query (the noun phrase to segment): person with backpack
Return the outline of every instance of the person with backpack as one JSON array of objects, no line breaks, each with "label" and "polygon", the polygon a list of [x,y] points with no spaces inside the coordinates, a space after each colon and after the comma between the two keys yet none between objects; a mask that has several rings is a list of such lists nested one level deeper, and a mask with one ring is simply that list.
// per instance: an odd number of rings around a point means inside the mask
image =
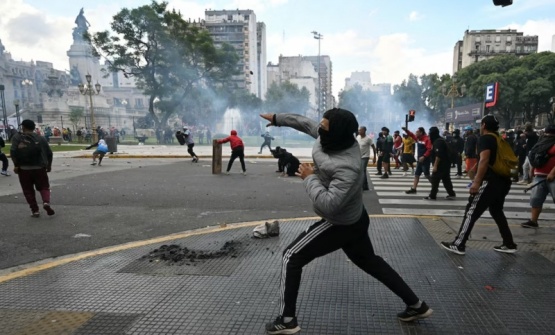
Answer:
[{"label": "person with backpack", "polygon": [[502,245],[494,246],[493,250],[504,253],[515,253],[517,249],[503,209],[505,198],[511,189],[511,168],[516,168],[518,161],[512,150],[510,144],[503,140],[497,132],[499,128],[499,122],[494,115],[488,114],[481,119],[481,135],[478,141],[478,147],[479,159],[477,171],[469,190],[470,195],[461,226],[454,242],[440,242],[441,247],[453,253],[460,255],[465,255],[465,246],[475,223],[487,209],[498,227],[503,241]]},{"label": "person with backpack", "polygon": [[200,160],[196,154],[193,149],[195,144],[193,137],[190,131],[187,127],[183,127],[183,131],[177,131],[175,136],[180,144],[181,145],[185,145],[186,143],[188,148],[187,151],[193,158],[191,162],[196,163]]},{"label": "person with backpack", "polygon": [[433,161],[432,172],[430,178],[431,186],[431,190],[428,196],[423,199],[426,200],[436,200],[440,181],[442,182],[448,194],[446,197],[447,200],[454,200],[456,197],[450,175],[451,163],[452,163],[449,156],[449,146],[446,140],[440,136],[439,128],[435,127],[430,127],[428,135],[433,144],[432,147],[432,163]]},{"label": "person with backpack", "polygon": [[4,139],[0,136],[0,161],[2,161],[2,168],[0,174],[4,176],[10,176],[10,173],[8,172],[9,162],[5,154],[2,152],[2,148],[5,147],[5,143]]},{"label": "person with backpack", "polygon": [[32,211],[32,217],[36,218],[40,216],[39,208],[36,198],[35,189],[40,193],[43,203],[43,208],[49,216],[56,214],[50,204],[50,188],[49,179],[47,174],[51,169],[53,158],[53,154],[45,137],[35,134],[35,123],[31,120],[26,119],[21,122],[21,132],[15,135],[12,139],[12,143],[10,152],[14,167],[14,173],[18,175],[20,184],[24,195]]},{"label": "person with backpack", "polygon": [[532,171],[534,176],[533,185],[538,184],[532,190],[530,197],[531,214],[529,220],[520,225],[525,228],[539,228],[538,221],[543,206],[548,194],[550,194],[555,204],[555,125],[550,125],[545,128],[545,133],[531,150],[529,156],[530,163],[534,169]]}]

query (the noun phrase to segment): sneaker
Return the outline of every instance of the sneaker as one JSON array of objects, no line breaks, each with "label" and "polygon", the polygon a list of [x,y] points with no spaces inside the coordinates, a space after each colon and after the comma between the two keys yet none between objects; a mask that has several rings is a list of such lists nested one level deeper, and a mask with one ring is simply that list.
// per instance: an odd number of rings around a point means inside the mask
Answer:
[{"label": "sneaker", "polygon": [[528,181],[526,180],[522,180],[518,182],[517,183],[517,184],[524,185],[528,184]]},{"label": "sneaker", "polygon": [[447,200],[454,200],[456,199],[456,195],[448,195],[444,198]]},{"label": "sneaker", "polygon": [[43,208],[47,213],[47,215],[51,216],[55,214],[55,212],[51,207],[49,203],[45,203],[43,204]]},{"label": "sneaker", "polygon": [[506,253],[516,253],[517,251],[517,246],[515,245],[511,246],[502,245],[498,246],[494,246],[494,250],[499,252]]},{"label": "sneaker", "polygon": [[381,179],[388,179],[389,177],[390,176],[386,173],[387,174],[383,174],[380,178]]},{"label": "sneaker", "polygon": [[404,311],[397,314],[398,318],[402,321],[407,322],[414,321],[414,320],[426,318],[433,314],[433,310],[424,302],[423,301],[420,308],[413,308],[409,306]]},{"label": "sneaker", "polygon": [[417,192],[417,190],[411,187],[408,191],[405,191],[406,194],[416,194]]},{"label": "sneaker", "polygon": [[428,196],[423,198],[425,200],[437,200],[435,199],[437,198]]},{"label": "sneaker", "polygon": [[246,171],[243,171],[242,173],[245,177],[247,175]]},{"label": "sneaker", "polygon": [[379,172],[374,175],[382,175],[382,172]]},{"label": "sneaker", "polygon": [[35,211],[33,213],[32,211],[31,217],[36,218],[40,217],[40,212],[36,211]]},{"label": "sneaker", "polygon": [[456,254],[461,255],[465,255],[465,249],[466,248],[457,246],[452,243],[448,242],[442,242],[441,241],[440,246],[449,251]]},{"label": "sneaker", "polygon": [[92,162],[91,165],[93,165],[93,166],[97,164],[96,162]]},{"label": "sneaker", "polygon": [[228,171],[226,171],[225,174],[228,175],[231,173]]},{"label": "sneaker", "polygon": [[266,324],[266,330],[267,334],[294,334],[300,331],[302,329],[298,325],[296,316],[289,323],[285,323],[282,316],[278,316],[275,321]]},{"label": "sneaker", "polygon": [[521,227],[528,228],[539,228],[538,223],[536,222],[534,222],[530,220],[528,220],[528,221],[521,224]]},{"label": "sneaker", "polygon": [[2,170],[0,173],[2,175],[6,176],[10,176],[11,174],[6,170]]}]

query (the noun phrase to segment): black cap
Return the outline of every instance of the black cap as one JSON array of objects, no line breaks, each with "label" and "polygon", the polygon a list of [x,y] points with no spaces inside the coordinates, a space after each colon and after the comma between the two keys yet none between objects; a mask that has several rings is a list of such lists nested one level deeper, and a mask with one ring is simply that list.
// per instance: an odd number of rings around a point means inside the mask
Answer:
[{"label": "black cap", "polygon": [[35,130],[36,125],[35,125],[34,121],[28,119],[21,121],[21,126],[26,129],[31,130]]}]

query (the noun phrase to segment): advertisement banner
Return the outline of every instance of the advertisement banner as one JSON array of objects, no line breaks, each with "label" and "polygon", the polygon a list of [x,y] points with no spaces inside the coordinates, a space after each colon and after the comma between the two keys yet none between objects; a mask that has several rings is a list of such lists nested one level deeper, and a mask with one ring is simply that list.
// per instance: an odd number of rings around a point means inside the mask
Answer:
[{"label": "advertisement banner", "polygon": [[483,111],[483,105],[484,104],[480,103],[452,108],[447,109],[445,113],[445,122],[456,124],[463,124],[474,123],[476,120],[481,119]]}]

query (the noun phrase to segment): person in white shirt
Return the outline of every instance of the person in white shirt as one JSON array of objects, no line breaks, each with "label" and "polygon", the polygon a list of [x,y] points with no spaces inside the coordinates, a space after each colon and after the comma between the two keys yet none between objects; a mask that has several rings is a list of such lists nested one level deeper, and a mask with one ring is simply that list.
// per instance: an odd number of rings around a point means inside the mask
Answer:
[{"label": "person in white shirt", "polygon": [[361,153],[361,163],[364,172],[365,170],[362,186],[363,191],[369,189],[367,177],[367,173],[366,171],[370,156],[370,148],[372,148],[373,156],[373,163],[376,163],[376,148],[373,141],[370,137],[366,135],[366,127],[362,126],[358,129],[358,134],[356,138],[359,144]]}]

